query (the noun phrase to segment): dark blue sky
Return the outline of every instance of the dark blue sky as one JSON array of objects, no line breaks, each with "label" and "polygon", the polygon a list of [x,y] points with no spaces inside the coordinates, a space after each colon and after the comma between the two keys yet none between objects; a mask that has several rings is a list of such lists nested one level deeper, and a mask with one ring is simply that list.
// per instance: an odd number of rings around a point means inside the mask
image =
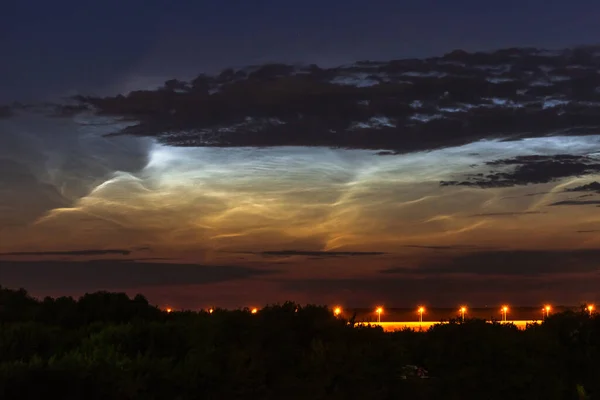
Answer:
[{"label": "dark blue sky", "polygon": [[600,42],[600,3],[596,0],[519,0],[502,1],[446,0],[307,0],[303,1],[251,0],[175,1],[141,0],[84,2],[71,0],[10,0],[0,11],[0,101],[19,99],[40,99],[79,92],[102,93],[125,90],[158,82],[173,76],[187,78],[199,72],[268,61],[313,62],[324,65],[338,64],[358,59],[382,59],[437,55],[455,48],[488,49],[509,46],[530,46],[559,47]]}]

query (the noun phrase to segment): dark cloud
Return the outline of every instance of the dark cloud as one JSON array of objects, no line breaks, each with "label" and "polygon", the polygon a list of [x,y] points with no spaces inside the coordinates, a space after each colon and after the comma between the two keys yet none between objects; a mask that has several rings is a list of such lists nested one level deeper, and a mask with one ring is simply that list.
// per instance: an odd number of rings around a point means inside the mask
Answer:
[{"label": "dark cloud", "polygon": [[[509,187],[521,185],[547,183],[562,178],[585,175],[600,172],[600,164],[596,160],[586,156],[582,156],[562,154],[563,155],[543,156],[539,155],[529,156],[519,156],[514,158],[497,160],[486,163],[489,167],[502,169],[498,171],[492,171],[488,174],[471,175],[464,181],[440,181],[441,186],[468,186],[484,188],[494,188]],[[504,170],[511,167],[510,171]]]},{"label": "dark cloud", "polygon": [[447,246],[431,245],[404,245],[400,247],[409,248],[413,248],[431,250],[455,250],[472,249],[477,248],[477,246],[463,245],[451,245]]},{"label": "dark cloud", "polygon": [[131,250],[119,249],[93,249],[89,250],[61,251],[26,252],[18,252],[0,253],[0,256],[86,256],[103,255],[118,254],[123,255],[127,255],[131,254]]},{"label": "dark cloud", "polygon": [[[484,138],[508,138],[539,137],[562,131],[566,134],[595,134],[600,122],[600,103],[594,89],[600,82],[600,57],[596,56],[596,48],[560,51],[555,54],[540,55],[538,50],[513,48],[487,53],[452,52],[440,57],[382,62],[365,61],[339,67],[302,66],[272,63],[245,68],[227,69],[216,75],[201,74],[191,81],[169,80],[160,89],[135,91],[123,96],[76,96],[80,110],[98,110],[104,114],[135,119],[140,123],[113,133],[158,137],[161,142],[178,146],[321,146],[385,150],[379,155],[387,155],[466,144]],[[482,179],[479,185],[495,187],[548,180],[539,174],[521,166],[514,177],[495,175]],[[563,83],[548,83],[547,87],[532,86],[533,81],[549,81],[548,75],[563,78]],[[570,63],[582,65],[581,72],[558,67]],[[496,66],[497,72],[481,70],[480,65]],[[545,106],[549,99],[562,99],[559,105]],[[71,107],[64,113],[69,116],[78,109]],[[545,168],[556,169],[555,163],[547,162]],[[556,65],[553,71],[543,72],[548,65]]]},{"label": "dark cloud", "polygon": [[504,251],[500,250],[482,251],[460,254],[450,253],[412,263],[412,267],[393,268],[382,271],[382,277],[358,279],[310,279],[285,282],[285,288],[308,294],[313,297],[331,298],[331,293],[335,293],[334,301],[345,301],[349,304],[382,304],[394,305],[437,304],[447,306],[451,304],[501,304],[508,301],[512,304],[541,304],[550,300],[567,304],[578,304],[585,300],[595,300],[600,279],[599,269],[600,249],[584,249],[580,250],[558,250],[554,251],[532,250]]},{"label": "dark cloud", "polygon": [[76,261],[10,261],[0,260],[0,279],[3,286],[14,287],[25,287],[36,292],[47,291],[82,291],[105,290],[120,290],[129,288],[159,286],[206,284],[242,279],[246,279],[271,273],[273,271],[262,269],[254,269],[238,266],[210,266],[190,264],[114,261],[116,260]]},{"label": "dark cloud", "polygon": [[586,273],[600,271],[600,265],[598,261],[600,257],[600,249],[581,249],[579,250],[516,250],[512,251],[498,250],[480,251],[468,253],[449,255],[443,258],[431,258],[418,262],[416,266],[410,268],[397,267],[380,271],[385,274],[396,274],[410,276],[424,277],[458,275],[491,276],[536,276],[577,273]]},{"label": "dark cloud", "polygon": [[261,255],[267,257],[287,257],[298,256],[317,257],[321,258],[332,257],[351,257],[374,256],[384,255],[388,253],[380,252],[351,252],[329,251],[311,251],[289,250],[282,250],[278,251],[249,252],[244,254],[250,254]]},{"label": "dark cloud", "polygon": [[551,192],[535,192],[537,193],[532,193],[524,195],[522,196],[525,197],[530,197],[542,195],[548,194]]},{"label": "dark cloud", "polygon": [[565,200],[549,204],[549,206],[570,206],[589,205],[600,205],[600,200]]},{"label": "dark cloud", "polygon": [[105,258],[86,260],[89,262],[117,262],[130,263],[135,262],[137,263],[145,261],[169,261],[175,263],[179,260],[174,258],[160,257],[145,257],[141,258]]},{"label": "dark cloud", "polygon": [[569,188],[564,191],[568,192],[589,192],[600,193],[600,183],[596,181],[583,185],[572,188]]},{"label": "dark cloud", "polygon": [[488,213],[484,213],[469,215],[469,217],[505,217],[516,216],[527,215],[546,214],[546,212],[534,211],[526,211],[522,212],[506,212]]},{"label": "dark cloud", "polygon": [[[412,277],[391,275],[386,277],[365,279],[314,279],[283,281],[282,285],[287,290],[306,294],[309,298],[335,301],[349,306],[382,305],[389,307],[407,306],[412,307],[420,304],[444,306],[466,304],[473,306],[490,305],[493,309],[489,312],[497,315],[497,306],[507,303],[513,305],[539,305],[551,301],[556,304],[570,304],[577,305],[587,301],[597,301],[597,289],[600,282],[600,275],[540,277],[522,277],[518,279],[511,277],[494,277],[478,276],[468,277],[448,276]],[[336,293],[333,299],[330,293]]]},{"label": "dark cloud", "polygon": [[147,246],[139,246],[141,247],[136,247],[132,249],[135,251],[152,251],[152,248]]}]

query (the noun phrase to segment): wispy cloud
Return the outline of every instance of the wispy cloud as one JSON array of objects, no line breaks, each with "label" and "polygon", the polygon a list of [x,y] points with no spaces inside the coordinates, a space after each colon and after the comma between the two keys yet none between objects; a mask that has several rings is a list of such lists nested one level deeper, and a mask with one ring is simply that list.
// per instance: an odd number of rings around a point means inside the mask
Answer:
[{"label": "wispy cloud", "polygon": [[0,253],[0,256],[84,256],[107,255],[113,255],[117,254],[122,255],[127,255],[131,254],[131,250],[121,249],[90,249],[88,250],[57,251],[26,252],[16,252]]},{"label": "wispy cloud", "polygon": [[280,250],[278,251],[247,252],[241,252],[244,254],[252,254],[259,255],[267,257],[289,257],[296,256],[319,257],[350,257],[373,256],[378,256],[388,254],[384,252],[365,252],[357,251],[353,252],[333,251],[313,251],[291,250]]},{"label": "wispy cloud", "polygon": [[476,246],[466,245],[450,245],[446,246],[436,245],[404,245],[400,247],[407,248],[415,248],[419,249],[436,250],[454,250],[469,249],[473,249],[477,248]]},{"label": "wispy cloud", "polygon": [[502,198],[503,200],[510,199],[514,199],[528,197],[540,196],[543,195],[551,193],[549,192],[533,192],[535,193],[531,193],[517,196],[507,196]]},{"label": "wispy cloud", "polygon": [[549,204],[549,206],[569,206],[588,205],[600,205],[600,200],[565,200]]},{"label": "wispy cloud", "polygon": [[474,214],[468,216],[470,217],[505,217],[518,216],[527,215],[546,214],[546,212],[536,211],[524,211],[522,212],[502,212],[490,213],[486,213]]}]

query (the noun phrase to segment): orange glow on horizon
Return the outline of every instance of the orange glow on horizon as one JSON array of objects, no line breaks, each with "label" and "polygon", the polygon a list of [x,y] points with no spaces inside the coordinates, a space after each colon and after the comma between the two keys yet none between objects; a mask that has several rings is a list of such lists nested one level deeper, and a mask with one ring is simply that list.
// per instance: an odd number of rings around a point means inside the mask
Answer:
[{"label": "orange glow on horizon", "polygon": [[172,312],[172,308],[166,308],[166,310],[164,310],[168,313],[171,313]]}]

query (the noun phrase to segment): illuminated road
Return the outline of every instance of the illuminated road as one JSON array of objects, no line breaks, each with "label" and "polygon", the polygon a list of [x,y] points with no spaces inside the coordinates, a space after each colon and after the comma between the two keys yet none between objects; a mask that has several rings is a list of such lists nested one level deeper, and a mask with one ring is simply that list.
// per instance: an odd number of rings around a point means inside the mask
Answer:
[{"label": "illuminated road", "polygon": [[[389,332],[405,329],[420,330],[427,330],[431,327],[437,324],[441,324],[446,322],[436,321],[426,321],[420,322],[416,321],[397,321],[393,322],[369,322],[364,324],[378,325],[383,327],[384,331]],[[497,322],[504,323],[509,323],[514,324],[517,328],[521,329],[525,329],[528,324],[539,323],[543,322],[540,320],[510,320],[505,322],[499,321]]]}]

